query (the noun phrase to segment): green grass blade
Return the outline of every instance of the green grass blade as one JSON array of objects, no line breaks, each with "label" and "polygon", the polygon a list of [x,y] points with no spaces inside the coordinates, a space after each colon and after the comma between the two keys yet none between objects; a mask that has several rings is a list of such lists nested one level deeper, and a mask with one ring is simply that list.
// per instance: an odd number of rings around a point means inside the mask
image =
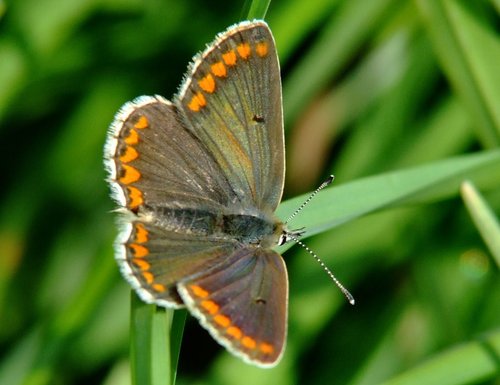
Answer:
[{"label": "green grass blade", "polygon": [[459,385],[485,383],[486,380],[493,380],[498,373],[498,358],[500,355],[500,330],[491,333],[483,339],[479,341],[474,341],[448,350],[442,353],[422,364],[388,381],[383,383],[383,385],[418,385],[422,384],[431,385]]},{"label": "green grass blade", "polygon": [[131,344],[130,349],[131,361],[132,383],[138,385],[158,385],[175,384],[178,359],[186,314],[185,310],[176,311],[172,309],[166,309],[145,303],[139,299],[135,292],[131,294]]},{"label": "green grass blade", "polygon": [[250,20],[257,19],[264,19],[271,1],[272,0],[246,0],[241,13],[241,18],[242,20],[246,19]]},{"label": "green grass blade", "polygon": [[418,0],[418,4],[437,55],[441,62],[445,73],[451,82],[472,116],[479,138],[485,146],[492,147],[500,145],[500,110],[498,102],[500,98],[500,73],[497,66],[500,61],[500,43],[496,31],[472,12],[472,7],[466,7],[463,2],[437,0]]},{"label": "green grass blade", "polygon": [[394,2],[393,0],[380,0],[367,2],[358,0],[354,0],[345,3],[334,16],[301,62],[296,66],[292,72],[285,80],[283,86],[283,93],[285,120],[287,125],[292,124],[316,93],[320,91],[331,78],[340,72],[342,68],[360,46],[374,30],[376,25],[383,17]]},{"label": "green grass blade", "polygon": [[150,345],[152,337],[152,332],[153,314],[155,310],[155,305],[148,305],[142,302],[132,290],[131,295],[131,316],[130,323],[131,327],[130,350],[130,356],[132,380],[132,384],[137,385],[142,384],[147,385],[152,384],[151,361],[152,361]]},{"label": "green grass blade", "polygon": [[171,368],[171,384],[175,384],[176,377],[181,345],[185,322],[187,314],[187,310],[183,309],[180,309],[176,311],[175,310],[172,318],[170,330],[170,346]]},{"label": "green grass blade", "polygon": [[[273,8],[274,12],[270,16],[269,21],[273,30],[273,34],[276,40],[281,67],[285,65],[293,52],[322,21],[327,15],[331,15],[340,0],[314,0],[310,1],[296,0],[275,3],[276,8]],[[300,20],[300,23],[290,23],[290,20]]]},{"label": "green grass blade", "polygon": [[[500,150],[452,158],[409,169],[393,172],[361,179],[336,187],[331,187],[320,192],[317,196],[300,215],[300,227],[306,226],[308,236],[316,234],[361,216],[381,209],[434,201],[458,194],[460,183],[465,179],[472,178],[483,187],[498,185],[500,181],[500,174],[494,171],[500,169]],[[279,217],[284,218],[303,202],[308,195],[303,195],[284,202],[278,209]]]},{"label": "green grass blade", "polygon": [[471,182],[464,182],[461,187],[461,191],[462,197],[475,224],[482,237],[496,261],[497,266],[500,266],[500,226],[494,212],[475,187]]}]

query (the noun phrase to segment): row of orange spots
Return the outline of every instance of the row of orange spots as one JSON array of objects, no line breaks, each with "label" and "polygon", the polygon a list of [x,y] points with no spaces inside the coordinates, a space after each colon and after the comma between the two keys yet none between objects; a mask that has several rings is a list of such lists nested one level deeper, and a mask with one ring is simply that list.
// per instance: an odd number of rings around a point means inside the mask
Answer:
[{"label": "row of orange spots", "polygon": [[[137,169],[125,163],[129,163],[138,158],[139,154],[137,150],[133,147],[139,142],[139,135],[137,130],[148,128],[149,123],[146,117],[142,115],[130,130],[127,137],[123,138],[126,146],[119,158],[121,165],[123,174],[119,180],[122,184],[129,185],[140,179],[141,175]],[[138,188],[131,186],[127,186],[128,194],[130,202],[129,203],[129,208],[135,208],[142,204],[144,200],[143,199],[142,193]]]},{"label": "row of orange spots", "polygon": [[[209,73],[198,81],[199,88],[210,95],[216,91],[216,82],[212,74],[221,79],[227,77],[227,70],[226,66],[231,67],[236,66],[238,56],[245,61],[251,57],[252,52],[250,44],[246,42],[243,42],[236,46],[236,52],[232,49],[222,54],[222,60],[214,63],[210,65],[211,74]],[[190,101],[187,105],[190,110],[196,112],[200,111],[207,103],[205,97],[201,92],[197,92],[192,96]],[[255,51],[259,57],[265,57],[268,53],[268,46],[267,42],[258,42],[255,46]]]},{"label": "row of orange spots", "polygon": [[197,285],[190,285],[190,289],[195,296],[202,299],[200,305],[205,311],[213,317],[213,321],[225,330],[226,335],[236,340],[239,340],[244,347],[252,350],[258,348],[263,354],[271,354],[275,351],[273,347],[270,343],[262,342],[258,343],[254,338],[243,334],[243,331],[239,328],[231,323],[231,319],[227,316],[219,313],[220,306],[212,300],[208,299],[209,293],[208,291]]},{"label": "row of orange spots", "polygon": [[131,262],[140,269],[143,277],[146,281],[152,288],[158,292],[164,292],[166,289],[164,285],[160,284],[154,283],[154,276],[149,270],[151,266],[149,262],[144,259],[149,253],[149,249],[144,245],[149,239],[149,234],[143,224],[139,223],[134,224],[135,237],[134,241],[128,245],[129,248],[132,252],[133,257]]}]

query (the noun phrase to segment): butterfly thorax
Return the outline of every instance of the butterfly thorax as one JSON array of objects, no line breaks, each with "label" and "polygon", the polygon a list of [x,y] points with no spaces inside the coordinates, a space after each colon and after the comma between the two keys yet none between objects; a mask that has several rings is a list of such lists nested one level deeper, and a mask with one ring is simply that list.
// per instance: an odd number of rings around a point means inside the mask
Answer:
[{"label": "butterfly thorax", "polygon": [[197,208],[189,208],[157,207],[153,209],[155,221],[166,230],[178,233],[193,234],[221,239],[233,240],[243,244],[252,245],[268,248],[274,247],[279,244],[281,238],[285,232],[284,226],[279,220],[260,212],[227,212],[223,213]]}]

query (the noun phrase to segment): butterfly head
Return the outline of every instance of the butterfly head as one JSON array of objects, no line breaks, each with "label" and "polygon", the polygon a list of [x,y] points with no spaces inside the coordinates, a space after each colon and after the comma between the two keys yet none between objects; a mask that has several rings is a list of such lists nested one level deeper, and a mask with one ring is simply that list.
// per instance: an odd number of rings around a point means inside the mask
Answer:
[{"label": "butterfly head", "polygon": [[278,244],[280,246],[290,241],[295,241],[296,239],[301,237],[305,232],[305,228],[301,228],[292,230],[288,230],[284,225],[282,227],[282,231],[279,237]]}]

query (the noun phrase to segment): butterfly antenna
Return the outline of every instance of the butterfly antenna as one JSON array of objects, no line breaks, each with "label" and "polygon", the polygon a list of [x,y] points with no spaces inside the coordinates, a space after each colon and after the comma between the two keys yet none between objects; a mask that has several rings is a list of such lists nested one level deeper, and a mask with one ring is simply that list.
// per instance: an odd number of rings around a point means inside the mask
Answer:
[{"label": "butterfly antenna", "polygon": [[324,188],[326,187],[333,182],[334,178],[335,178],[334,175],[330,175],[328,179],[327,179],[307,198],[285,222],[285,224],[286,224],[294,218],[309,202],[313,199],[316,194]]},{"label": "butterfly antenna", "polygon": [[332,280],[342,292],[351,305],[355,305],[355,300],[351,293],[346,289],[343,285],[335,276],[331,271],[317,255],[307,246],[294,236],[289,234],[288,237],[294,241],[306,250],[320,265]]}]

